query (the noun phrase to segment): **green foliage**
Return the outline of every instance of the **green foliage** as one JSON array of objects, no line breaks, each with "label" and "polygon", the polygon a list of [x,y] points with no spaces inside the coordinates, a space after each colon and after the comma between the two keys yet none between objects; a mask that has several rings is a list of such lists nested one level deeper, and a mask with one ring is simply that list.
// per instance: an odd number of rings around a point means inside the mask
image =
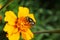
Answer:
[{"label": "green foliage", "polygon": [[[49,3],[50,1],[48,2],[48,1],[43,2],[43,1],[35,0],[33,1],[33,0],[19,0],[17,1],[17,0],[12,0],[13,2],[7,2],[7,0],[5,0],[3,1],[3,0],[0,0],[0,4],[2,4],[3,6],[6,6],[6,3],[9,4],[7,7],[2,7],[2,9],[0,10],[0,14],[2,16],[2,22],[0,23],[0,40],[7,40],[7,38],[5,36],[2,35],[5,35],[5,33],[3,32],[3,28],[5,24],[5,22],[4,22],[4,15],[5,15],[5,12],[9,10],[11,10],[15,12],[16,16],[18,12],[18,8],[20,6],[28,7],[30,9],[30,13],[33,13],[35,15],[36,23],[35,26],[32,27],[32,29],[31,29],[33,32],[37,32],[37,31],[44,31],[44,30],[55,30],[55,29],[60,29],[60,6],[59,5],[60,5],[60,3],[59,0],[56,0],[56,2],[49,6],[48,5],[52,3]],[[60,40],[59,36],[60,37],[60,34],[59,33],[40,33],[40,34],[37,34],[38,33],[34,34],[35,37],[33,38],[33,40]],[[52,5],[54,5],[54,9]],[[2,31],[4,34],[2,34]],[[53,1],[54,2],[54,1]],[[10,3],[10,4],[9,3]],[[21,40],[22,40],[22,39]]]}]

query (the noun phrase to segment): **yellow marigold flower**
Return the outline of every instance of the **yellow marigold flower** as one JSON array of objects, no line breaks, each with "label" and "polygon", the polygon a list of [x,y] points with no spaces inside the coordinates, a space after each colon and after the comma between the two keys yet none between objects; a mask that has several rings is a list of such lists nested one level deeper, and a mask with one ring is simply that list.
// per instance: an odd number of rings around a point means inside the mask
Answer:
[{"label": "yellow marigold flower", "polygon": [[31,28],[31,24],[30,23],[26,18],[27,17],[31,17],[29,18],[33,19],[34,22],[36,22],[36,21],[33,14],[29,14],[29,9],[25,7],[19,7],[18,15],[18,19],[17,16],[13,13],[15,12],[9,11],[8,10],[5,14],[5,18],[3,19],[9,23],[6,23],[6,24],[3,30],[8,33],[7,34],[6,36],[7,36],[9,40],[19,40],[20,34],[21,34],[23,39],[25,40],[29,40],[33,38],[34,36],[30,29]]}]

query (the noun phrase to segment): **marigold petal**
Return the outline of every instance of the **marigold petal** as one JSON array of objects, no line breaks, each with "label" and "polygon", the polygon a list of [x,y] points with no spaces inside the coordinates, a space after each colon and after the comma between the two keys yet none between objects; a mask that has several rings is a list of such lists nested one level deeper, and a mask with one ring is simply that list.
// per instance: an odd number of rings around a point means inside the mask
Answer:
[{"label": "marigold petal", "polygon": [[35,17],[34,19],[34,14],[29,14],[28,16],[33,19],[34,22],[36,22]]},{"label": "marigold petal", "polygon": [[8,34],[7,36],[9,40],[19,40],[20,36],[20,35],[17,31],[17,33],[10,35]]},{"label": "marigold petal", "polygon": [[15,33],[19,30],[16,28],[15,28],[12,26],[8,24],[7,23],[3,29],[3,30],[9,34]]},{"label": "marigold petal", "polygon": [[15,14],[13,14],[15,13],[11,11],[7,11],[5,14],[5,16],[4,20],[8,22],[10,25],[14,25],[17,18]]},{"label": "marigold petal", "polygon": [[26,40],[29,40],[33,38],[33,33],[28,29],[27,28],[26,32],[22,32],[22,38]]},{"label": "marigold petal", "polygon": [[29,12],[29,9],[25,7],[19,7],[18,18],[24,16],[24,17],[28,16]]},{"label": "marigold petal", "polygon": [[27,29],[27,33],[29,34],[32,39],[34,36],[30,29]]}]

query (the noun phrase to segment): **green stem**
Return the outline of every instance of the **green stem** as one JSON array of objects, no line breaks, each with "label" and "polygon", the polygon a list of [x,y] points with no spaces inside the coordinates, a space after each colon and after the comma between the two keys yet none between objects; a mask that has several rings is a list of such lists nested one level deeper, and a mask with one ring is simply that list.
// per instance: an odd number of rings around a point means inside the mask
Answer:
[{"label": "green stem", "polygon": [[5,8],[10,5],[13,1],[9,1],[11,2],[8,1],[7,2],[0,10],[0,11],[4,9],[2,8]]},{"label": "green stem", "polygon": [[35,34],[46,33],[60,33],[60,30],[44,30],[46,31],[42,31],[32,32]]}]

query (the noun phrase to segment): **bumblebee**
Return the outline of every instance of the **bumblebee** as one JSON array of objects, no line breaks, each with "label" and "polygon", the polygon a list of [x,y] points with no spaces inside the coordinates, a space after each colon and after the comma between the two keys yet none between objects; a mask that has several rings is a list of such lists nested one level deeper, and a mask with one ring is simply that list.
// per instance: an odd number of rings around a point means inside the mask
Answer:
[{"label": "bumblebee", "polygon": [[27,16],[26,19],[30,24],[30,25],[34,26],[32,25],[35,25],[35,23],[32,18],[31,18]]}]

